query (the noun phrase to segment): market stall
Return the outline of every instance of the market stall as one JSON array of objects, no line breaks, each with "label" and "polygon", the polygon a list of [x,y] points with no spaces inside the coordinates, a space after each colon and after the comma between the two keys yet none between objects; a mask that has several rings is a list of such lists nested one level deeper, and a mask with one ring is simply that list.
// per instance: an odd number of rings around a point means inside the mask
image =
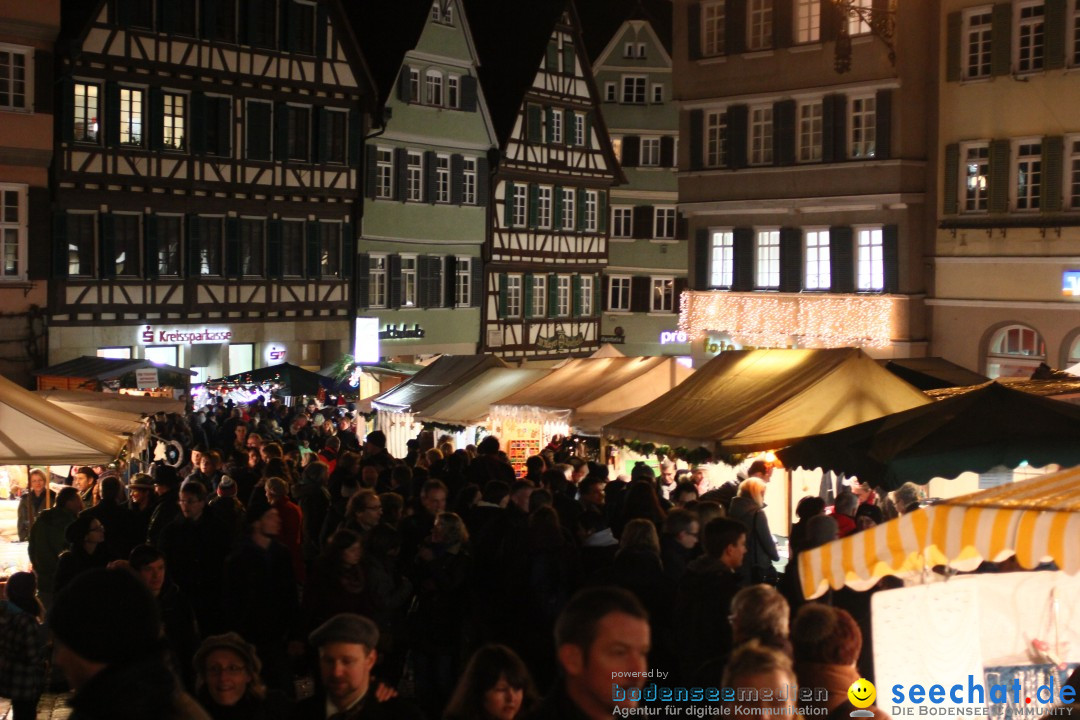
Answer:
[{"label": "market stall", "polygon": [[77,358],[33,372],[37,379],[37,390],[76,390],[105,391],[170,398],[185,398],[190,390],[190,382],[194,372],[173,366],[157,364],[145,359],[123,359],[82,356]]},{"label": "market stall", "polygon": [[537,453],[557,435],[581,435],[599,438],[604,425],[648,403],[677,386],[694,373],[672,357],[608,357],[572,360],[526,388],[504,398],[491,407],[491,431],[499,437],[520,475],[526,457]]}]

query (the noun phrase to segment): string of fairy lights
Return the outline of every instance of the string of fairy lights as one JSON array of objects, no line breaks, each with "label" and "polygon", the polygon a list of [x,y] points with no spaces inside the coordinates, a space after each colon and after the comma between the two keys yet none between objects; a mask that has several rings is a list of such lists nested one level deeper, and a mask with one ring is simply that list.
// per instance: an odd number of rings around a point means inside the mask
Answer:
[{"label": "string of fairy lights", "polygon": [[890,296],[818,296],[798,294],[748,294],[686,291],[682,294],[679,328],[692,341],[704,338],[708,332],[728,333],[736,342],[757,347],[828,347],[851,346],[882,348],[891,343],[895,299]]}]

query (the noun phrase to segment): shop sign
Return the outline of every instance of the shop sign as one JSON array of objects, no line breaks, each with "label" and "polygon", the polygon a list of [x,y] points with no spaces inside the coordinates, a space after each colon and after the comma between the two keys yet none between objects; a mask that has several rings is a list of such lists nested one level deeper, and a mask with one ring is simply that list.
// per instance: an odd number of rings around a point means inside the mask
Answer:
[{"label": "shop sign", "polygon": [[136,385],[138,389],[152,389],[161,387],[157,368],[145,368],[135,370]]},{"label": "shop sign", "polygon": [[380,348],[379,317],[357,317],[355,321],[354,360],[357,363],[378,363],[381,358]]},{"label": "shop sign", "polygon": [[625,337],[622,335],[599,335],[599,342],[602,344],[612,344],[614,345],[625,344]]},{"label": "shop sign", "polygon": [[138,336],[138,343],[142,345],[175,344],[184,344],[189,345],[198,344],[221,343],[229,342],[232,338],[232,331],[227,328],[202,328],[188,329],[170,328],[162,329],[147,324]]},{"label": "shop sign", "polygon": [[1080,298],[1080,270],[1067,270],[1063,271],[1062,286],[1062,295],[1066,297],[1071,297]]},{"label": "shop sign", "polygon": [[382,340],[405,339],[420,339],[425,337],[425,331],[418,324],[414,324],[410,329],[404,323],[399,327],[393,324],[388,324],[384,329],[379,332],[379,338]]},{"label": "shop sign", "polygon": [[583,334],[579,333],[573,336],[568,336],[562,329],[558,329],[553,336],[549,337],[538,336],[536,343],[538,348],[546,350],[567,350],[577,348],[584,344],[584,338]]},{"label": "shop sign", "polygon": [[688,342],[688,338],[687,333],[680,331],[661,331],[659,338],[659,342],[661,345],[674,344],[684,344]]},{"label": "shop sign", "polygon": [[287,353],[287,348],[281,345],[271,344],[266,346],[265,355],[266,362],[271,365],[284,363],[286,361]]}]

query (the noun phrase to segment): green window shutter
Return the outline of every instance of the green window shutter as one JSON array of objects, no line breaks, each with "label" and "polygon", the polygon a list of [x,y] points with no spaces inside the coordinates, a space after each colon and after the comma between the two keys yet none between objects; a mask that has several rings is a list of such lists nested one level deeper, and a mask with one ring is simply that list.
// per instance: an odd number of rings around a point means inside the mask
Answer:
[{"label": "green window shutter", "polygon": [[144,277],[150,279],[155,279],[159,277],[159,256],[158,218],[155,214],[144,216],[144,249],[143,253]]},{"label": "green window shutter", "polygon": [[899,241],[898,224],[889,224],[882,227],[883,281],[882,293],[893,294],[900,292],[899,274],[900,270],[899,264]]},{"label": "green window shutter", "polygon": [[703,110],[690,110],[689,117],[690,170],[699,170],[703,168],[704,164],[704,114]]},{"label": "green window shutter", "polygon": [[780,276],[779,291],[793,293],[800,292],[803,288],[803,237],[801,228],[786,227],[780,229]]},{"label": "green window shutter", "polygon": [[592,141],[593,114],[591,110],[584,115],[584,127],[585,147],[593,148]]},{"label": "green window shutter", "polygon": [[[400,308],[403,298],[402,283],[401,256],[397,254],[392,254],[387,257],[387,307],[393,309]],[[430,282],[425,282],[423,284],[425,291]]]},{"label": "green window shutter", "polygon": [[540,307],[537,307],[533,295],[533,275],[529,273],[523,274],[522,285],[522,313],[524,317],[533,317],[538,315],[542,315],[543,307],[543,299]]},{"label": "green window shutter", "polygon": [[947,19],[946,80],[952,82],[960,81],[962,77],[962,49],[961,45],[962,23],[962,12],[953,12],[948,14]]},{"label": "green window shutter", "polygon": [[503,226],[507,228],[513,227],[514,194],[515,192],[514,183],[507,181],[504,185],[504,219]]},{"label": "green window shutter", "polygon": [[1008,211],[1009,199],[1010,167],[1010,141],[1006,139],[990,141],[990,150],[989,177],[989,200],[988,205],[990,213],[1003,213]]},{"label": "green window shutter", "polygon": [[575,229],[579,232],[584,231],[586,226],[586,215],[585,210],[587,193],[584,188],[577,188],[576,207],[575,206],[576,218]]},{"label": "green window shutter", "polygon": [[727,131],[725,155],[728,167],[734,169],[745,168],[748,163],[748,105],[736,105],[728,107],[727,116]]},{"label": "green window shutter", "polygon": [[562,216],[563,205],[562,200],[562,192],[563,188],[560,186],[553,187],[552,206],[552,229],[559,230],[563,229]]},{"label": "green window shutter", "polygon": [[395,190],[395,199],[403,203],[406,202],[408,187],[408,174],[407,170],[408,158],[408,149],[401,147],[394,149],[394,168]]},{"label": "green window shutter", "polygon": [[407,65],[403,65],[400,70],[398,78],[398,96],[401,101],[408,103],[414,100],[411,95],[411,68]]},{"label": "green window shutter", "polygon": [[266,261],[267,277],[273,279],[279,279],[283,277],[283,244],[282,240],[283,228],[283,222],[279,219],[268,219],[266,230]]},{"label": "green window shutter", "polygon": [[435,151],[428,150],[424,152],[423,161],[423,198],[429,204],[435,204],[436,200],[437,158]]},{"label": "green window shutter", "polygon": [[688,4],[687,9],[687,23],[688,55],[690,60],[695,60],[701,58],[701,2],[695,1]]},{"label": "green window shutter", "polygon": [[731,290],[745,292],[754,290],[754,233],[752,228],[743,227],[733,229],[733,279]]},{"label": "green window shutter", "polygon": [[707,228],[697,228],[695,234],[691,262],[693,273],[694,290],[709,290],[709,267],[710,263],[709,252],[709,232]]},{"label": "green window shutter", "polygon": [[876,124],[875,129],[876,137],[875,158],[884,160],[891,158],[891,135],[892,107],[893,89],[883,89],[876,92],[875,109],[875,116]]},{"label": "green window shutter", "polygon": [[497,310],[497,318],[502,319],[507,317],[506,313],[508,298],[508,289],[507,291],[508,275],[502,272],[499,276],[499,290]]},{"label": "green window shutter", "polygon": [[377,163],[377,148],[373,146],[369,146],[365,154],[364,194],[364,196],[370,199],[375,199],[377,192],[377,184],[378,180],[377,173],[378,168]]},{"label": "green window shutter", "polygon": [[555,110],[550,106],[545,108],[545,133],[544,131],[545,142],[550,143],[554,142],[553,128],[554,122],[553,118]]},{"label": "green window shutter", "polygon": [[483,294],[484,284],[483,265],[480,257],[471,257],[470,264],[471,285],[470,288],[470,307],[480,307]]},{"label": "green window shutter", "polygon": [[1044,55],[1044,68],[1049,69],[1062,69],[1065,65],[1065,33],[1061,30],[1068,25],[1066,17],[1066,0],[1045,0],[1044,38],[1045,42]]},{"label": "green window shutter", "polygon": [[528,206],[527,211],[528,223],[528,227],[535,229],[538,225],[539,186],[531,183],[528,187]]},{"label": "green window shutter", "polygon": [[959,143],[951,143],[945,146],[944,158],[943,215],[954,215],[958,213],[959,176]]},{"label": "green window shutter", "polygon": [[554,41],[550,41],[547,46],[545,61],[545,71],[554,73],[558,71],[558,65],[559,49],[557,43]]},{"label": "green window shutter", "polygon": [[356,304],[359,309],[365,309],[369,307],[370,301],[370,256],[366,253],[362,253],[357,256],[356,261],[356,275],[354,283],[356,298]]},{"label": "green window shutter", "polygon": [[571,279],[571,306],[572,316],[576,318],[581,316],[581,304],[580,300],[581,290],[581,279],[579,275],[573,275]]},{"label": "green window shutter", "polygon": [[991,41],[991,71],[993,76],[1003,76],[1011,74],[1011,40],[1012,14],[1013,6],[1011,2],[994,4],[992,12]]},{"label": "green window shutter", "polygon": [[364,144],[362,122],[362,114],[358,109],[354,108],[349,110],[348,143],[348,154],[350,166],[359,167],[363,153]]},{"label": "green window shutter", "polygon": [[115,239],[115,219],[111,213],[101,213],[100,217],[99,260],[99,278],[115,278],[116,270]]},{"label": "green window shutter", "polygon": [[548,301],[547,316],[553,318],[558,316],[558,275],[549,273],[547,281],[547,291]]},{"label": "green window shutter", "polygon": [[538,105],[529,104],[526,109],[526,136],[528,141],[532,143],[540,143],[542,140],[542,122],[541,107]]},{"label": "green window shutter", "polygon": [[855,289],[854,238],[853,229],[849,226],[834,226],[829,228],[831,293],[853,293]]},{"label": "green window shutter", "polygon": [[150,150],[162,150],[164,133],[163,120],[163,91],[158,87],[150,87],[148,95],[147,119]]},{"label": "green window shutter", "polygon": [[354,267],[356,259],[355,254],[355,241],[353,235],[353,228],[352,223],[346,222],[342,224],[342,253],[341,270],[340,274],[343,279],[351,279],[354,275]]},{"label": "green window shutter", "polygon": [[565,43],[562,50],[563,70],[564,73],[572,75],[576,73],[576,60],[574,47],[572,43]]},{"label": "green window shutter", "polygon": [[607,207],[608,191],[603,189],[597,191],[597,228],[599,233],[606,234],[608,229],[608,211]]},{"label": "green window shutter", "polygon": [[1043,212],[1059,212],[1062,208],[1062,190],[1064,139],[1060,136],[1043,137],[1042,144],[1042,159],[1041,163],[1042,177],[1040,207]]}]

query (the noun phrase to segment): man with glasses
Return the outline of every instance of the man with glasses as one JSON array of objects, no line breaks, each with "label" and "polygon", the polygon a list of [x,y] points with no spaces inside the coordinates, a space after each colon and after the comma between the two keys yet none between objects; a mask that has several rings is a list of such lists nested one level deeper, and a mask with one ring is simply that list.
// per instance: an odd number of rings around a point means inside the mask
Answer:
[{"label": "man with glasses", "polygon": [[695,513],[682,508],[675,508],[668,513],[663,525],[663,534],[661,538],[661,557],[665,575],[676,585],[681,579],[688,565],[698,553],[697,548],[699,541],[699,522]]}]

